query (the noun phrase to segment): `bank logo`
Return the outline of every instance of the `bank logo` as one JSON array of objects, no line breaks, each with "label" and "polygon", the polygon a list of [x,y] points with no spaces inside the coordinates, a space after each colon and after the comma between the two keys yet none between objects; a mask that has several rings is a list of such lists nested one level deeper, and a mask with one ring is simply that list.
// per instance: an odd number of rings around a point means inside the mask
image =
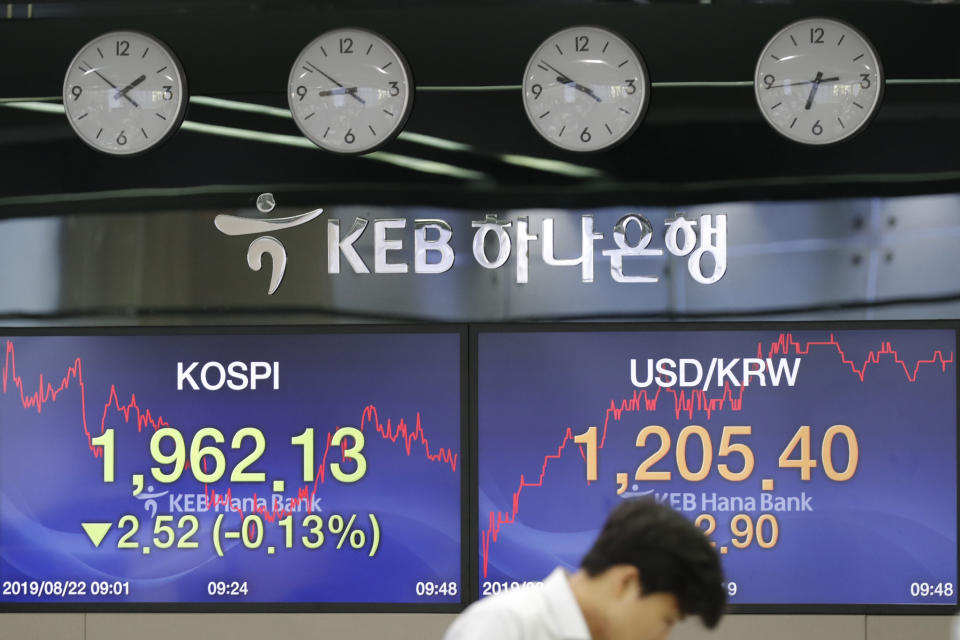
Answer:
[{"label": "bank logo", "polygon": [[[231,236],[254,235],[274,232],[302,225],[321,215],[324,209],[316,209],[306,213],[283,218],[255,218],[224,214],[217,215],[214,221],[216,228],[223,233]],[[252,241],[247,250],[247,263],[252,271],[261,271],[263,254],[269,254],[271,258],[271,272],[268,295],[272,295],[278,288],[284,275],[287,259],[286,252],[283,244],[271,235],[262,235]],[[264,193],[257,197],[257,210],[268,215],[277,205],[272,193]]]},{"label": "bank logo", "polygon": [[[642,271],[642,259],[663,257],[666,250],[653,246],[656,231],[650,221],[640,213],[626,213],[614,225],[610,236],[595,228],[594,215],[580,215],[580,255],[573,257],[558,257],[555,236],[556,216],[546,216],[532,224],[528,215],[513,220],[491,213],[470,222],[473,235],[472,256],[477,266],[490,270],[502,269],[510,260],[515,267],[515,283],[526,284],[530,281],[530,262],[539,253],[543,264],[550,267],[579,268],[582,283],[594,283],[596,265],[608,260],[610,278],[616,283],[655,284],[660,282],[660,274]],[[340,275],[343,260],[354,274],[403,274],[434,275],[446,273],[454,266],[453,226],[443,219],[415,218],[411,229],[407,218],[368,219],[356,216],[349,231],[342,235],[341,220],[328,217],[326,239],[327,274]],[[689,276],[700,285],[712,285],[723,277],[727,269],[727,214],[703,214],[697,219],[687,218],[683,212],[678,212],[664,222],[663,241],[667,252],[679,258],[686,258]],[[268,294],[274,294],[281,282],[286,268],[286,250],[273,235],[260,235],[305,224],[322,214],[323,208],[306,213],[284,218],[247,217],[227,214],[217,215],[214,221],[218,230],[227,235],[259,235],[249,245],[246,262],[253,271],[261,270],[263,254],[270,254],[272,265]],[[276,205],[273,194],[263,193],[257,199],[257,209],[264,214],[270,213]],[[358,244],[366,229],[372,226],[372,256],[362,256]],[[405,243],[409,246],[411,230],[413,248],[406,259],[401,258]],[[539,252],[530,250],[533,242],[539,243]],[[569,226],[569,216],[563,216],[562,225]]]},{"label": "bank logo", "polygon": [[159,493],[153,493],[154,487],[151,485],[147,487],[147,493],[140,492],[136,497],[139,500],[144,501],[144,509],[150,513],[151,520],[156,517],[158,506],[157,499],[169,493],[167,490]]}]

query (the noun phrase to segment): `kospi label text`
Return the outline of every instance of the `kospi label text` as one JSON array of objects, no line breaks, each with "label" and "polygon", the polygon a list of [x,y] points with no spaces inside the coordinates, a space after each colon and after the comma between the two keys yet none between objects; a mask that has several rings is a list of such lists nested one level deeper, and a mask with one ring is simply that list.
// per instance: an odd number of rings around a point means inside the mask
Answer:
[{"label": "kospi label text", "polygon": [[258,381],[272,381],[272,389],[279,390],[279,362],[254,361],[248,362],[235,361],[225,364],[214,361],[202,363],[196,361],[189,363],[177,362],[177,391],[185,390],[185,385],[196,392],[202,388],[208,391],[218,391],[225,387],[232,391],[256,390]]}]

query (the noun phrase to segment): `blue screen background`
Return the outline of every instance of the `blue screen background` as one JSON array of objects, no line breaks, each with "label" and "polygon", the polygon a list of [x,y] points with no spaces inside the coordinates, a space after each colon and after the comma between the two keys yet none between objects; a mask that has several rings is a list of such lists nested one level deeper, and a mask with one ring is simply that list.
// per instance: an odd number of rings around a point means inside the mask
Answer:
[{"label": "blue screen background", "polygon": [[[761,479],[775,479],[774,496],[809,496],[813,511],[777,513],[780,539],[772,549],[732,547],[730,521],[736,512],[716,514],[717,529],[710,538],[730,550],[722,559],[727,579],[738,584],[732,604],[949,604],[957,602],[957,430],[955,332],[946,330],[892,330],[794,331],[791,337],[807,354],[798,356],[794,347],[783,356],[802,358],[795,387],[747,386],[738,407],[711,385],[705,396],[724,401],[708,413],[702,396],[683,389],[687,405],[678,401],[679,388],[663,389],[652,406],[630,380],[630,359],[636,357],[643,381],[647,358],[699,358],[706,369],[710,358],[767,357],[783,332],[750,330],[685,332],[480,332],[478,342],[480,594],[485,583],[540,580],[559,564],[573,570],[594,540],[606,515],[623,497],[650,492],[694,494],[697,508],[681,511],[692,519],[704,512],[702,496],[754,496],[758,511],[748,513],[754,521],[760,516]],[[859,465],[852,480],[837,483],[825,477],[820,445],[827,428],[838,423],[852,427],[859,443]],[[701,482],[685,482],[677,471],[676,444],[680,430],[691,423],[704,426],[711,435],[714,456],[710,474]],[[725,461],[736,471],[743,467],[741,456],[717,457],[723,425],[752,425],[752,434],[732,440],[750,444],[757,467],[748,479],[737,484],[721,478],[715,467]],[[671,481],[636,483],[636,467],[660,447],[655,437],[641,450],[634,445],[640,429],[651,424],[663,425],[672,437],[669,453],[651,469],[672,471]],[[778,468],[779,457],[801,425],[811,426],[812,457],[819,462],[808,482],[801,481],[799,469]],[[608,429],[603,449],[598,449],[598,481],[586,483],[584,457],[565,433],[581,434],[594,425]],[[911,583],[953,583],[951,596],[911,597]],[[847,462],[847,441],[838,436],[833,443],[834,466],[842,471]],[[690,439],[687,449],[688,467],[698,469],[703,456],[699,438]],[[631,487],[618,497],[616,472],[628,472]],[[947,363],[927,363],[939,349]],[[807,344],[829,341],[832,334],[838,346]],[[657,391],[656,381],[646,390],[651,398]],[[905,362],[913,383],[896,357]]]},{"label": "blue screen background", "polygon": [[[0,339],[6,357],[0,405],[0,580],[130,581],[130,596],[60,597],[2,596],[0,602],[130,602],[455,603],[461,601],[461,513],[460,497],[461,357],[459,332],[284,335],[47,336]],[[256,549],[246,549],[239,540],[225,540],[222,559],[214,551],[212,527],[218,511],[192,508],[201,525],[193,539],[198,549],[141,549],[154,538],[154,515],[171,514],[178,540],[184,531],[175,527],[189,505],[171,501],[177,494],[231,493],[232,498],[271,498],[273,480],[283,479],[285,500],[314,485],[302,480],[302,449],[289,441],[308,427],[316,428],[316,466],[320,466],[327,434],[347,425],[363,428],[367,474],[352,485],[338,482],[328,470],[315,489],[327,539],[319,549],[308,550],[300,543],[307,504],[294,513],[294,547],[284,548],[284,533],[272,508],[264,517],[264,542]],[[188,451],[193,434],[201,427],[214,426],[224,432],[228,471],[223,480],[205,487],[187,470],[175,484],[162,484],[151,477],[150,438],[161,420],[183,432]],[[258,382],[257,390],[176,391],[177,361],[202,363],[209,361],[280,362],[279,390],[272,389],[272,380]],[[230,450],[233,433],[251,424],[266,434],[266,451],[247,471],[265,471],[267,483],[230,483],[229,471],[254,449],[251,439]],[[103,483],[103,461],[92,454],[83,421],[92,436],[100,435],[101,423],[115,430],[116,483]],[[367,544],[358,551],[327,530],[330,514],[358,515],[354,528],[365,530]],[[139,518],[138,549],[117,549],[119,518],[127,513]],[[246,596],[210,596],[209,581],[247,581]],[[100,547],[96,549],[79,524],[92,521],[115,523]],[[417,581],[457,582],[455,593],[417,596]],[[368,514],[375,513],[381,528],[379,551],[371,559],[372,529]],[[224,530],[240,530],[241,514],[230,510],[222,521]],[[150,488],[133,498],[131,476],[141,472]],[[29,398],[41,392],[46,399],[38,411]],[[341,460],[339,448],[330,449],[327,464]],[[412,438],[396,437],[401,420]],[[66,377],[70,386],[51,398]],[[14,381],[14,360],[24,397]],[[354,463],[344,462],[343,471],[352,471]],[[155,507],[143,498],[155,494]]]}]

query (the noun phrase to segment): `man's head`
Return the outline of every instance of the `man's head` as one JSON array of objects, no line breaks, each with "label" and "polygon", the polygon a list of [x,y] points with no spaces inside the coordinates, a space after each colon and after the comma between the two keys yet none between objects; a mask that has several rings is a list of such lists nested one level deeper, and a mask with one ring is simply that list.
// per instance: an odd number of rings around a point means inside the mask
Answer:
[{"label": "man's head", "polygon": [[722,585],[723,577],[718,555],[700,529],[682,515],[651,500],[633,500],[619,505],[610,515],[594,545],[584,557],[573,585],[575,593],[587,600],[584,614],[596,640],[652,640],[665,638],[676,621],[686,615],[699,615],[708,628],[714,628],[721,617],[726,595]]}]

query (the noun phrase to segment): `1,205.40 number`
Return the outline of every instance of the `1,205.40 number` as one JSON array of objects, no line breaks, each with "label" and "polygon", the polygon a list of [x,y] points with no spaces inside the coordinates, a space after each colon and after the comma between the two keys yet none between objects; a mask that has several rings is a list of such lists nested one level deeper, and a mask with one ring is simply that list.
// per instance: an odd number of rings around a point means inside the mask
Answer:
[{"label": "1,205.40 number", "polygon": [[[839,424],[826,429],[821,444],[821,461],[825,475],[833,482],[846,482],[854,476],[859,462],[859,444],[855,433],[850,426]],[[705,480],[713,468],[714,449],[710,432],[701,425],[689,425],[680,431],[676,443],[676,463],[679,474],[686,482],[697,482]],[[746,442],[733,442],[735,436],[750,436],[753,428],[749,425],[723,426],[717,457],[738,455],[742,461],[739,470],[725,463],[717,463],[717,471],[723,479],[733,482],[741,482],[750,477],[755,467],[755,454]],[[669,431],[661,425],[648,425],[638,432],[636,446],[642,448],[655,437],[661,445],[639,465],[634,476],[636,481],[670,481],[673,475],[670,470],[651,469],[669,453],[672,441]],[[811,456],[812,436],[810,426],[800,426],[778,459],[779,468],[799,468],[802,481],[810,481],[812,468],[818,467],[818,461]],[[576,436],[573,442],[586,446],[586,480],[597,481],[597,426],[592,426],[585,432]],[[833,453],[833,443],[839,435],[847,442],[847,459],[843,469],[836,469]],[[688,460],[688,447],[691,440],[699,440],[702,453],[699,468],[691,469]],[[617,473],[618,494],[623,493],[628,485],[628,473]]]}]

